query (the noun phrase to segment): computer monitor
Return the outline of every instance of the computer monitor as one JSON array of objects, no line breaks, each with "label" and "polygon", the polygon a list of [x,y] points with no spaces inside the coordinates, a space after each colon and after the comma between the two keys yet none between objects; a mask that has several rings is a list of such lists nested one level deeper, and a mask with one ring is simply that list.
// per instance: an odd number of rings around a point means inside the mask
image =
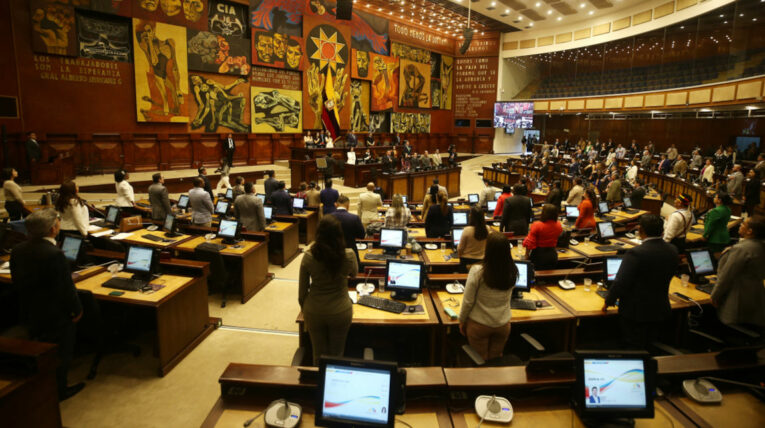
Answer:
[{"label": "computer monitor", "polygon": [[258,193],[257,192],[256,197],[260,198],[262,203],[265,204],[266,202],[266,196],[267,195]]},{"label": "computer monitor", "polygon": [[406,229],[389,229],[383,228],[380,232],[380,237],[379,246],[387,253],[396,253],[406,245]]},{"label": "computer monitor", "polygon": [[693,250],[686,253],[692,282],[699,284],[707,283],[709,281],[704,277],[715,273],[715,267],[714,258],[708,249],[701,249],[699,250]]},{"label": "computer monitor", "polygon": [[271,206],[264,206],[264,212],[265,220],[269,223],[272,219],[273,207]]},{"label": "computer monitor", "polygon": [[522,299],[522,293],[530,291],[534,278],[533,263],[526,261],[514,261],[515,264],[518,271],[518,276],[515,285],[513,289],[512,298],[518,299]]},{"label": "computer monitor", "polygon": [[138,246],[129,246],[125,259],[123,271],[133,274],[133,278],[149,281],[156,269],[158,252],[151,248]]},{"label": "computer monitor", "polygon": [[177,207],[180,209],[184,209],[188,208],[189,202],[189,196],[184,194],[185,195],[180,195],[179,199],[178,200]]},{"label": "computer monitor", "polygon": [[494,199],[497,200],[498,200],[502,193],[501,191],[496,191],[494,195]]},{"label": "computer monitor", "polygon": [[120,212],[119,207],[113,206],[109,206],[107,209],[105,217],[105,223],[107,223],[111,225],[116,226],[119,220],[119,214]]},{"label": "computer monitor", "polygon": [[400,196],[402,197],[402,203],[405,205],[407,205],[407,196],[405,195]]},{"label": "computer monitor", "polygon": [[165,236],[170,237],[178,236],[177,230],[176,219],[175,215],[171,214],[167,214],[165,220],[163,224],[163,230],[165,230]]},{"label": "computer monitor", "polygon": [[496,208],[497,204],[497,201],[488,201],[487,204],[487,211],[492,212],[494,212]]},{"label": "computer monitor", "polygon": [[628,208],[632,208],[632,203],[630,197],[624,197],[623,200],[624,207],[630,209]]},{"label": "computer monitor", "polygon": [[464,228],[454,228],[452,230],[453,246],[455,250],[459,245]]},{"label": "computer monitor", "polygon": [[603,281],[604,286],[608,288],[612,285],[620,268],[622,261],[622,256],[610,256],[605,258],[604,262]]},{"label": "computer monitor", "polygon": [[606,214],[610,212],[609,206],[607,201],[600,201],[598,204],[599,213],[602,214]]},{"label": "computer monitor", "polygon": [[346,427],[359,426],[374,428],[394,427],[395,415],[403,396],[403,379],[399,376],[397,366],[393,363],[341,358],[322,358],[319,363],[318,385],[318,402],[316,406],[315,423],[320,426]]},{"label": "computer monitor", "polygon": [[413,300],[422,288],[425,267],[421,261],[397,260],[386,260],[386,279],[385,288],[391,291],[391,297],[400,300]]},{"label": "computer monitor", "polygon": [[65,257],[72,265],[76,265],[80,259],[83,240],[83,238],[79,236],[69,235],[65,235],[62,242],[61,247],[62,252],[64,253]]},{"label": "computer monitor", "polygon": [[656,363],[646,352],[606,351],[594,351],[590,352],[576,352],[576,385],[574,396],[580,418],[591,423],[585,423],[586,426],[606,426],[609,419],[635,418],[654,418],[654,403]]},{"label": "computer monitor", "polygon": [[225,198],[229,200],[233,200],[233,189],[231,188],[226,189]]},{"label": "computer monitor", "polygon": [[216,204],[214,212],[216,214],[225,216],[227,214],[229,207],[230,202],[223,200],[219,200]]},{"label": "computer monitor", "polygon": [[301,198],[294,198],[293,201],[293,209],[299,210],[303,210],[305,205],[305,199]]},{"label": "computer monitor", "polygon": [[462,211],[458,211],[453,213],[453,225],[456,226],[466,226],[468,223],[468,212]]},{"label": "computer monitor", "polygon": [[223,238],[223,242],[228,244],[235,243],[239,236],[241,224],[236,220],[232,220],[222,219],[219,223],[217,234],[218,237]]},{"label": "computer monitor", "polygon": [[566,206],[565,207],[566,219],[570,221],[575,221],[579,216],[579,210],[577,206],[574,206],[568,205]]},{"label": "computer monitor", "polygon": [[478,194],[470,193],[472,194],[468,194],[468,203],[470,204],[474,204],[478,203],[479,199],[479,195]]},{"label": "computer monitor", "polygon": [[600,222],[596,223],[599,239],[609,239],[615,237],[614,227],[613,222],[606,221],[604,222]]}]

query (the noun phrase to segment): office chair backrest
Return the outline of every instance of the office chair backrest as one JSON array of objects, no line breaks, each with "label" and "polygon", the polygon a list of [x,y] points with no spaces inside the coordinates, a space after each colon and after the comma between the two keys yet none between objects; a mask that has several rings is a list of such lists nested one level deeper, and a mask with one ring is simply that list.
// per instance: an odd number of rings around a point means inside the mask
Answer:
[{"label": "office chair backrest", "polygon": [[210,264],[210,272],[207,279],[208,283],[217,287],[226,284],[228,273],[225,267],[223,256],[219,252],[210,250],[199,246],[194,249],[194,258],[197,260],[207,262]]}]

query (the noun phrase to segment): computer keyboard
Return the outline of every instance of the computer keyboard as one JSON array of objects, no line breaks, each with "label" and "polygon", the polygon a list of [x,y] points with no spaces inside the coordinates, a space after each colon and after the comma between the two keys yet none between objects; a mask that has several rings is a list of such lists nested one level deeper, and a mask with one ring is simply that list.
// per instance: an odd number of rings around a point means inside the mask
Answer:
[{"label": "computer keyboard", "polygon": [[604,299],[604,300],[606,299],[608,294],[608,290],[602,289],[604,290],[597,290],[596,293],[598,295]]},{"label": "computer keyboard", "polygon": [[95,226],[105,228],[111,226],[107,224],[105,220],[99,220],[97,221],[91,222],[90,224]]},{"label": "computer keyboard", "polygon": [[638,209],[628,208],[623,208],[622,211],[629,214],[635,214],[639,212],[639,210]]},{"label": "computer keyboard", "polygon": [[365,256],[366,259],[373,260],[385,261],[386,260],[393,260],[398,259],[398,255],[373,253],[371,254],[367,253]]},{"label": "computer keyboard", "polygon": [[147,282],[142,280],[129,278],[115,277],[108,280],[102,284],[103,287],[131,291],[136,291],[140,290],[147,285]]},{"label": "computer keyboard", "polygon": [[613,215],[603,214],[599,216],[601,217],[601,218],[609,220],[613,220],[615,217]]},{"label": "computer keyboard", "polygon": [[172,240],[170,240],[163,238],[162,237],[150,234],[145,234],[140,237],[156,242],[172,242]]},{"label": "computer keyboard", "polygon": [[711,295],[712,291],[714,288],[715,284],[710,282],[705,284],[697,285],[696,288],[697,290]]},{"label": "computer keyboard", "polygon": [[205,242],[200,244],[195,248],[199,248],[203,250],[216,251],[218,252],[228,247],[225,245],[207,242]]},{"label": "computer keyboard", "polygon": [[147,208],[151,208],[151,205],[149,204],[139,202],[135,204],[137,205],[136,206]]},{"label": "computer keyboard", "polygon": [[390,312],[399,314],[403,312],[406,308],[406,304],[388,299],[382,298],[365,295],[358,298],[358,304],[365,306]]},{"label": "computer keyboard", "polygon": [[510,305],[511,309],[536,311],[537,309],[535,302],[533,300],[519,299],[511,299]]},{"label": "computer keyboard", "polygon": [[621,246],[611,245],[600,245],[595,247],[598,251],[605,252],[611,252],[619,250],[623,248]]}]

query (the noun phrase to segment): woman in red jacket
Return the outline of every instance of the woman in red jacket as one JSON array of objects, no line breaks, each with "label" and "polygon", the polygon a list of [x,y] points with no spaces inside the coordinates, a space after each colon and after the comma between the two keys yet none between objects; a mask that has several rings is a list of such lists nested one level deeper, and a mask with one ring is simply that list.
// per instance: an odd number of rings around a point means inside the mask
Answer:
[{"label": "woman in red jacket", "polygon": [[542,208],[540,221],[534,222],[531,226],[528,234],[522,244],[526,249],[526,256],[533,264],[536,269],[544,270],[555,268],[558,260],[556,249],[558,238],[562,232],[562,226],[558,218],[559,208],[551,204],[545,204]]},{"label": "woman in red jacket", "polygon": [[597,202],[597,198],[592,188],[588,188],[585,192],[585,196],[582,201],[578,206],[579,214],[575,224],[575,229],[594,229],[596,226],[596,222],[594,214],[594,206]]}]

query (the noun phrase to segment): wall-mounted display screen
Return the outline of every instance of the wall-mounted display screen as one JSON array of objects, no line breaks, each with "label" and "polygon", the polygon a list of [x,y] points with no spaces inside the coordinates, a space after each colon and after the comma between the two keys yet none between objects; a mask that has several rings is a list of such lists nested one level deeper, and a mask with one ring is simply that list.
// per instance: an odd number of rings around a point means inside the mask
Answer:
[{"label": "wall-mounted display screen", "polygon": [[494,128],[504,128],[507,133],[510,129],[514,130],[515,128],[526,129],[532,128],[533,124],[534,102],[496,102],[494,109]]}]

